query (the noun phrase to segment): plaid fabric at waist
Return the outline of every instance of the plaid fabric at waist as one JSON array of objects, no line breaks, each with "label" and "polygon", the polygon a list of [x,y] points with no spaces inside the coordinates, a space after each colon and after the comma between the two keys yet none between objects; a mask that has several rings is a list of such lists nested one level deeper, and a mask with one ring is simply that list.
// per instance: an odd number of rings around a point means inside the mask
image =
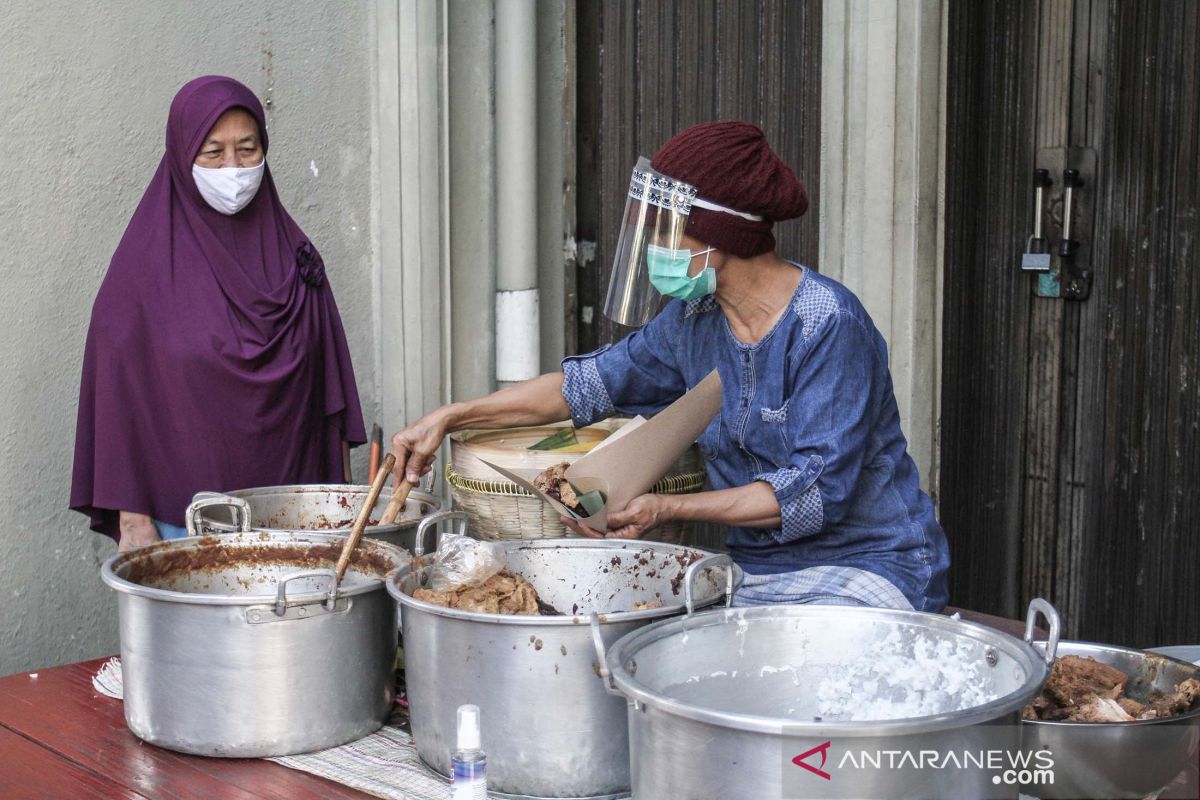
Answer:
[{"label": "plaid fabric at waist", "polygon": [[819,566],[791,572],[757,575],[747,574],[735,594],[733,606],[745,606],[779,604],[817,604],[877,607],[911,610],[912,605],[898,588],[884,577],[858,568],[835,566]]}]

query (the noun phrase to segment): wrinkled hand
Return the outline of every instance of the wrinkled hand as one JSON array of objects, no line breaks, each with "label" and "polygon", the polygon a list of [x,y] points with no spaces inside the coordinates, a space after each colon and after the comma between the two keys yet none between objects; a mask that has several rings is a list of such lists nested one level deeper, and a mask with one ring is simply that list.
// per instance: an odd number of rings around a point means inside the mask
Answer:
[{"label": "wrinkled hand", "polygon": [[119,513],[119,531],[118,552],[124,552],[160,541],[158,531],[152,520],[148,515],[123,511]]},{"label": "wrinkled hand", "polygon": [[572,519],[563,517],[561,521],[577,533],[593,538],[617,538],[634,539],[639,538],[647,531],[669,521],[662,496],[654,494],[644,494],[633,499],[623,510],[609,512],[607,519],[609,528],[608,533],[600,533]]},{"label": "wrinkled hand", "polygon": [[443,409],[438,409],[421,418],[407,428],[394,435],[392,441],[392,451],[397,461],[393,470],[396,483],[403,479],[416,486],[422,476],[430,471],[437,451],[446,435],[447,423]]}]

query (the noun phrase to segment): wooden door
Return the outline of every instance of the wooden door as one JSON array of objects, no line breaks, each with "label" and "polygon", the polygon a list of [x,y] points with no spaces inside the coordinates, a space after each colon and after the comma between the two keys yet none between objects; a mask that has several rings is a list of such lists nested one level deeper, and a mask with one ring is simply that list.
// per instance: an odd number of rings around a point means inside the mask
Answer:
[{"label": "wooden door", "polygon": [[[580,0],[577,7],[577,237],[580,242],[577,282],[578,334],[574,352],[586,352],[629,333],[602,316],[602,310],[630,173],[639,155],[649,157],[673,135],[694,123],[741,118],[761,126],[772,146],[805,182],[813,209],[819,198],[821,0]],[[800,219],[776,225],[779,253],[816,268],[818,223],[815,211]]]},{"label": "wooden door", "polygon": [[[952,603],[995,613],[1017,616],[1033,595],[1049,598],[1062,613],[1068,636],[1138,646],[1200,641],[1200,273],[1200,178],[1197,174],[1200,120],[1200,5],[1189,0],[1001,0],[949,5],[944,367],[939,509],[952,545]],[[1063,221],[1063,168],[1078,167],[1084,184],[1074,192],[1074,255],[1053,260],[1064,272],[1061,283],[1019,269],[1033,227],[1034,169],[1047,168],[1054,183],[1045,217],[1050,249],[1057,252]]]}]

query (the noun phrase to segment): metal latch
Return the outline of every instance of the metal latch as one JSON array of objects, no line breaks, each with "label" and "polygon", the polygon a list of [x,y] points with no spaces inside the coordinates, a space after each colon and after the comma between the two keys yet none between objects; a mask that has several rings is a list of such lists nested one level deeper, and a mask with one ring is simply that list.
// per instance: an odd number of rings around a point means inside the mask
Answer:
[{"label": "metal latch", "polygon": [[[1089,148],[1065,147],[1038,150],[1034,175],[1034,210],[1033,233],[1029,238],[1021,262],[1021,270],[1037,273],[1036,294],[1040,297],[1082,301],[1089,296],[1092,282],[1092,249],[1097,159],[1095,151]],[[1057,246],[1051,247],[1043,227],[1047,213],[1060,232]],[[1060,183],[1055,181],[1056,175],[1061,177]]]},{"label": "metal latch", "polygon": [[1027,242],[1026,251],[1023,255],[1021,265],[1022,270],[1037,272],[1048,272],[1051,268],[1051,258],[1043,231],[1044,211],[1044,201],[1047,189],[1053,184],[1048,169],[1035,169],[1034,178],[1035,193],[1034,208],[1033,233]]}]

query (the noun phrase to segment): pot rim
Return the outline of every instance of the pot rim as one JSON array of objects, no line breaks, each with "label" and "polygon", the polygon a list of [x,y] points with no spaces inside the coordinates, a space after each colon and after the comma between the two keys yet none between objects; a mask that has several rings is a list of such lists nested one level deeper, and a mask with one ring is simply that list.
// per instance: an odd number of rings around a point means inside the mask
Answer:
[{"label": "pot rim", "polygon": [[[1151,725],[1190,724],[1194,721],[1200,721],[1200,703],[1192,710],[1163,719],[1136,720],[1121,722],[1084,722],[1061,720],[1034,720],[1022,719],[1022,724],[1026,724],[1054,728],[1066,728],[1100,731],[1141,727]],[[1099,652],[1119,653],[1144,658],[1151,657],[1191,670],[1193,679],[1200,679],[1200,665],[1160,653],[1119,646],[1080,640],[1059,640],[1059,655],[1079,655],[1079,653],[1063,651],[1078,648],[1090,653]]]},{"label": "pot rim", "polygon": [[[478,623],[505,625],[558,627],[577,626],[587,630],[591,621],[590,614],[579,614],[554,616],[510,615],[453,609],[419,600],[401,590],[397,583],[415,568],[425,567],[435,554],[430,553],[413,558],[388,574],[385,579],[386,590],[403,606],[438,616]],[[689,546],[647,540],[574,538],[570,539],[547,539],[494,541],[506,550],[563,548],[574,549],[640,550],[649,549],[671,552],[681,551],[699,553],[702,559],[719,553]],[[600,625],[658,619],[676,615],[684,608],[684,591],[681,586],[677,604],[636,611],[627,611],[599,614]],[[696,608],[710,607],[721,599],[722,592],[695,601]],[[736,565],[722,564],[713,567],[732,568],[740,572]]]},{"label": "pot rim", "polygon": [[[793,736],[866,736],[915,734],[983,723],[1020,711],[1040,690],[1049,673],[1049,667],[1034,647],[1005,633],[982,625],[929,612],[879,608],[814,605],[782,605],[719,609],[654,623],[626,634],[609,648],[605,660],[617,690],[626,697],[671,715],[724,728],[760,733]],[[649,645],[669,637],[737,619],[764,617],[817,617],[825,615],[838,618],[844,615],[890,619],[910,623],[919,622],[933,629],[969,636],[1002,650],[1025,668],[1027,676],[1021,688],[990,702],[968,709],[940,714],[889,720],[803,722],[780,718],[721,711],[682,701],[651,690],[629,673],[624,664]]]},{"label": "pot rim", "polygon": [[[326,484],[298,484],[265,486],[231,490],[215,493],[248,500],[271,494],[304,494],[321,492],[336,493],[345,493],[356,496],[369,494],[370,485],[348,484]],[[389,525],[369,525],[364,528],[364,536],[375,536],[393,533],[419,525],[424,516],[411,518],[399,518]],[[251,530],[256,532],[279,533],[315,533],[348,534],[353,526],[334,528],[289,528],[267,527],[255,524],[252,518]],[[412,488],[409,498],[432,506],[431,514],[442,510],[443,501],[439,496],[418,488]],[[375,506],[385,505],[392,493],[392,487],[384,487]],[[228,523],[213,522],[207,519],[206,524],[210,526],[222,526],[217,529],[221,532],[235,532],[234,527]],[[223,531],[224,526],[230,531]]]},{"label": "pot rim", "polygon": [[[168,540],[114,555],[105,560],[101,568],[101,580],[111,588],[121,593],[158,601],[190,605],[215,606],[248,606],[275,603],[275,594],[241,595],[209,594],[162,589],[132,582],[117,574],[117,569],[134,558],[165,550],[195,548],[204,542],[229,537],[254,536],[248,541],[256,544],[277,543],[281,546],[300,538],[316,540],[302,543],[318,544],[344,540],[346,536],[330,533],[306,531],[272,533],[266,541],[262,537],[265,531],[252,530],[240,533],[211,534]],[[382,589],[386,576],[368,576],[368,580],[338,590],[338,598],[358,596]],[[288,606],[294,606],[325,602],[329,598],[326,590],[287,594]],[[360,540],[359,547],[365,545],[390,551],[398,563],[409,559],[407,552],[401,547],[371,539],[369,543]]]}]

